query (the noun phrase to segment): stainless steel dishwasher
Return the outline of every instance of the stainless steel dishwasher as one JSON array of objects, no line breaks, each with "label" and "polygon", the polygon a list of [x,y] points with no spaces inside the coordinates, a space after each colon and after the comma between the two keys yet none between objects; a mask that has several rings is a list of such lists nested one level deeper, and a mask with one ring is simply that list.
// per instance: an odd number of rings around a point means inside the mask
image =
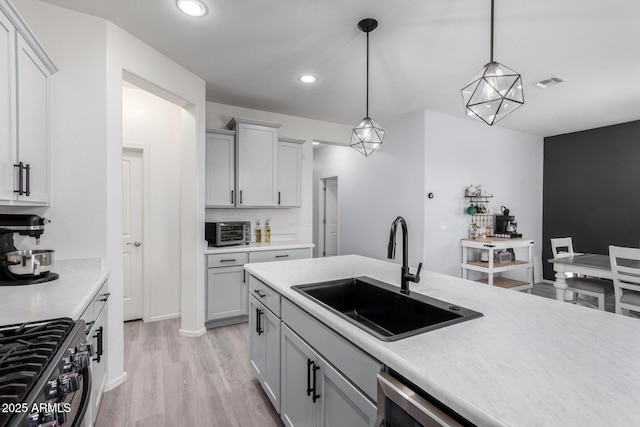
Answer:
[{"label": "stainless steel dishwasher", "polygon": [[447,427],[470,426],[474,425],[439,402],[432,398],[396,373],[388,372],[382,372],[378,374],[377,409],[378,414],[376,427]]}]

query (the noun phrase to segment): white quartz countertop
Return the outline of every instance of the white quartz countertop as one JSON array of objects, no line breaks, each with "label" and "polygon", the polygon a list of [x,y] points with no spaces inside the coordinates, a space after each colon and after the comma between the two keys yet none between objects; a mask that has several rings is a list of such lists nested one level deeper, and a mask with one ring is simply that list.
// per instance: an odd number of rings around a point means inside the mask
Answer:
[{"label": "white quartz countertop", "polygon": [[234,245],[230,246],[214,247],[209,246],[205,251],[205,255],[212,254],[243,252],[250,252],[274,250],[301,249],[311,248],[315,247],[313,243],[308,243],[297,241],[278,241],[268,243],[264,242],[258,243],[253,242],[248,244]]},{"label": "white quartz countertop", "polygon": [[57,262],[52,270],[60,275],[59,279],[44,283],[20,286],[0,286],[0,325],[4,325],[32,321],[36,321],[62,317],[79,318],[98,290],[108,277],[108,270],[100,270],[99,263],[78,261],[80,262],[62,262],[62,267],[57,267]]},{"label": "white quartz countertop", "polygon": [[368,353],[410,380],[452,409],[479,426],[640,426],[640,320],[444,275],[423,270],[420,284],[409,283],[411,290],[483,313],[482,317],[393,342],[381,341],[291,289],[292,285],[359,276],[366,276],[399,286],[400,265],[355,255],[336,257],[249,264],[244,268]]}]

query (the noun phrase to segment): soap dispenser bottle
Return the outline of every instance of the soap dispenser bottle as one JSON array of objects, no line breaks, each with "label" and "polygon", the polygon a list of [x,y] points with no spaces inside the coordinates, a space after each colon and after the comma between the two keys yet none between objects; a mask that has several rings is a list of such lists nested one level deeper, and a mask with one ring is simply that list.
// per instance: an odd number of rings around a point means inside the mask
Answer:
[{"label": "soap dispenser bottle", "polygon": [[256,232],[255,230],[256,238],[256,243],[260,243],[261,241],[261,231],[260,224],[259,220],[256,220]]},{"label": "soap dispenser bottle", "polygon": [[265,242],[270,242],[270,234],[271,228],[270,230],[269,221],[270,221],[267,217],[265,224]]}]

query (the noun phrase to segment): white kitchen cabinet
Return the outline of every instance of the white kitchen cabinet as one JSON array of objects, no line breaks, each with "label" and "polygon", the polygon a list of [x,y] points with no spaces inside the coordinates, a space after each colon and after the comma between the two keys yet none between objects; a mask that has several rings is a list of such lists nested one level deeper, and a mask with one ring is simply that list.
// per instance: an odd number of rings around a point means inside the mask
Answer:
[{"label": "white kitchen cabinet", "polygon": [[57,70],[25,23],[7,0],[0,0],[0,53],[1,61],[0,83],[3,87],[0,91],[0,118],[2,138],[0,145],[0,204],[7,205],[37,206],[48,205],[50,201],[50,174],[51,166],[49,118],[49,77]]},{"label": "white kitchen cabinet", "polygon": [[85,417],[85,424],[92,425],[96,420],[103,393],[107,378],[107,373],[108,335],[107,331],[108,319],[108,300],[110,295],[108,291],[108,282],[105,282],[91,301],[82,314],[81,319],[84,320],[86,327],[86,341],[92,345],[93,353],[91,360],[90,367],[92,379],[91,390],[91,401]]},{"label": "white kitchen cabinet", "polygon": [[237,185],[237,207],[277,207],[277,170],[278,138],[277,131],[280,125],[269,123],[235,118],[230,122],[229,127],[236,130],[236,145],[237,151],[236,163]]},{"label": "white kitchen cabinet", "polygon": [[248,312],[248,290],[243,266],[247,261],[247,252],[235,253],[207,255],[206,319],[207,326],[222,326],[246,321]]},{"label": "white kitchen cabinet", "polygon": [[234,208],[236,203],[235,184],[235,131],[219,129],[221,130],[207,130],[206,137],[206,183],[205,207],[210,208]]},{"label": "white kitchen cabinet", "polygon": [[5,204],[14,199],[14,192],[13,177],[14,173],[15,145],[16,138],[15,133],[15,71],[15,28],[4,13],[0,12],[0,203]]},{"label": "white kitchen cabinet", "polygon": [[311,258],[311,248],[301,248],[297,249],[283,249],[279,250],[257,251],[249,253],[249,263],[262,262],[281,261],[290,260]]},{"label": "white kitchen cabinet", "polygon": [[302,145],[305,140],[282,138],[278,138],[277,185],[278,207],[301,207],[301,187],[302,177],[301,173],[302,153]]},{"label": "white kitchen cabinet", "polygon": [[250,365],[275,409],[280,413],[280,384],[281,380],[280,355],[280,346],[281,324],[279,317],[270,310],[252,294],[249,299],[249,333]]},{"label": "white kitchen cabinet", "polygon": [[288,427],[305,426],[328,427],[348,426],[353,427],[370,427],[376,418],[376,406],[343,376],[326,360],[286,325],[282,325],[282,387],[281,418]]}]

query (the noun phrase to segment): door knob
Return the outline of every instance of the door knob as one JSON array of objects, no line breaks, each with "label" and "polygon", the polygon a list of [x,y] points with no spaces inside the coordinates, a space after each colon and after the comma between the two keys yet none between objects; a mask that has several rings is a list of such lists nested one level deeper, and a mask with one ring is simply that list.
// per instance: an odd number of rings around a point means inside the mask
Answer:
[{"label": "door knob", "polygon": [[140,241],[136,241],[132,243],[131,242],[125,243],[128,245],[132,244],[137,247],[141,246],[141,242]]}]

